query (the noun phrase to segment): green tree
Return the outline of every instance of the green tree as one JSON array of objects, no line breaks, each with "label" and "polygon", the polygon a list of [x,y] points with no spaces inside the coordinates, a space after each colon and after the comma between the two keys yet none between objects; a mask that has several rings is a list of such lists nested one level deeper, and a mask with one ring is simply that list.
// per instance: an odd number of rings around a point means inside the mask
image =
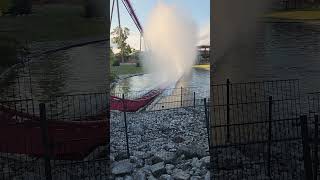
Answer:
[{"label": "green tree", "polygon": [[10,0],[0,0],[0,16],[3,14],[7,13],[9,9],[10,5]]},{"label": "green tree", "polygon": [[30,14],[32,11],[32,0],[12,0],[12,3],[10,8],[9,9],[9,13],[14,14],[12,15],[26,14]]},{"label": "green tree", "polygon": [[110,33],[113,35],[112,42],[118,46],[116,47],[120,50],[120,54],[124,57],[125,57],[129,56],[132,52],[132,49],[129,44],[126,43],[126,41],[129,35],[130,35],[130,31],[127,27],[123,28],[117,27]]}]

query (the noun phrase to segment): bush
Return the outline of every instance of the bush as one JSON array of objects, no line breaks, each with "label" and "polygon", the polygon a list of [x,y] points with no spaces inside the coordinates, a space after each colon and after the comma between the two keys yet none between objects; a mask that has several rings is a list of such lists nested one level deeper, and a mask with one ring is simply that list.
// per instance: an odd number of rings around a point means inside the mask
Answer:
[{"label": "bush", "polygon": [[32,12],[32,0],[12,0],[12,3],[9,9],[9,13],[14,15],[29,14]]},{"label": "bush", "polygon": [[10,5],[10,0],[0,0],[0,17],[2,13],[3,14],[4,14],[8,12]]},{"label": "bush", "polygon": [[115,60],[112,65],[113,66],[120,66],[120,61],[116,60]]}]

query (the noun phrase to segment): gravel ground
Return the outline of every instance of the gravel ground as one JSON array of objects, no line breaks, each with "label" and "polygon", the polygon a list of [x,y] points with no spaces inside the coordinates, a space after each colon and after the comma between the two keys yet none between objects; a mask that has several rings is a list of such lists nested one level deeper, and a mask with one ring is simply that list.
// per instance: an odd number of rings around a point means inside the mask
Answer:
[{"label": "gravel ground", "polygon": [[130,157],[126,156],[126,148],[125,127],[123,113],[111,112],[111,157],[112,163],[111,168],[114,179],[176,179],[180,180],[189,179],[210,179],[210,173],[208,169],[210,162],[208,143],[205,122],[205,115],[203,107],[197,108],[182,108],[158,111],[134,113],[127,113],[128,137],[129,141]]}]

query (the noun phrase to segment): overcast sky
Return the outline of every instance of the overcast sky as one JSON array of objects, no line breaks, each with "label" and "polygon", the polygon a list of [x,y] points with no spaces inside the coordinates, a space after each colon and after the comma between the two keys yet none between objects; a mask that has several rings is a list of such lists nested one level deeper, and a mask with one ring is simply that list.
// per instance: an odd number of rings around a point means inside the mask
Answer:
[{"label": "overcast sky", "polygon": [[[190,15],[198,26],[199,30],[199,40],[198,45],[210,45],[210,0],[200,0],[202,1],[196,0],[130,0],[131,3],[143,27],[148,19],[148,16],[156,5],[158,1],[166,2],[164,3],[168,4],[172,4],[177,5],[188,12],[190,12]],[[120,15],[121,25],[123,27],[128,27],[130,30],[130,35],[127,41],[130,45],[132,47],[138,50],[139,48],[139,36],[140,38],[139,32],[128,13],[123,5],[121,0],[119,0]],[[118,25],[118,21],[116,7],[116,2],[111,26],[111,31]],[[109,2],[111,3],[110,8],[112,5],[112,0]]]}]

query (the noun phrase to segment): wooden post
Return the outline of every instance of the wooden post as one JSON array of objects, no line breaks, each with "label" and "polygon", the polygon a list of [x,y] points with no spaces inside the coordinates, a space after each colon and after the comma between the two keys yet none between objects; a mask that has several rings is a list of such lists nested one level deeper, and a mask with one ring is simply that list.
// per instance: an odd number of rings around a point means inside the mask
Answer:
[{"label": "wooden post", "polygon": [[126,143],[127,147],[126,145],[127,149],[127,157],[130,158],[129,146],[128,133],[127,121],[126,114],[126,105],[124,97],[124,94],[122,94],[123,106],[124,119],[125,127]]},{"label": "wooden post", "polygon": [[308,134],[307,117],[306,115],[300,117],[301,123],[301,132],[302,136],[303,152],[304,165],[305,179],[308,180],[313,178],[312,167],[311,155],[310,150]]},{"label": "wooden post", "polygon": [[40,117],[42,133],[42,138],[44,151],[44,155],[45,171],[46,180],[52,180],[51,170],[50,157],[50,150],[48,138],[48,126],[46,118],[46,108],[44,103],[40,103],[42,104],[39,104],[40,113]]}]

